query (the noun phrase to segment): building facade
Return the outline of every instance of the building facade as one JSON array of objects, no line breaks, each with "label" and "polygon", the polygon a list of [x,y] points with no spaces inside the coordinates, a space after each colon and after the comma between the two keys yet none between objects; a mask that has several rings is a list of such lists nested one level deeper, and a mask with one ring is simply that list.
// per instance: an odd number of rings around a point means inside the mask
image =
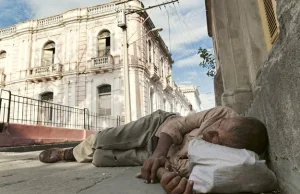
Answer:
[{"label": "building facade", "polygon": [[[122,30],[118,25],[118,17],[119,6],[114,2],[87,8],[70,10],[62,14],[42,19],[26,21],[0,30],[0,81],[2,89],[9,90],[14,94],[47,101],[72,107],[85,108],[101,116],[112,117],[120,116],[124,119],[123,56],[123,42]],[[159,109],[176,112],[183,112],[188,109],[188,101],[177,87],[172,78],[172,67],[173,61],[170,53],[162,38],[157,31],[150,31],[155,27],[147,13],[143,12],[139,14],[131,14],[127,16],[128,51],[132,121]],[[141,9],[143,5],[138,1],[133,1],[124,5],[128,9]]]},{"label": "building facade", "polygon": [[256,76],[268,56],[268,54],[279,35],[278,21],[276,15],[276,0],[251,0],[243,2],[232,0],[226,1],[222,0],[218,3],[214,0],[206,0],[207,13],[208,33],[213,39],[214,48],[217,66],[217,74],[215,80],[216,105],[225,105],[231,107],[240,113],[244,112],[249,102],[253,100],[253,95],[259,88],[256,83]]},{"label": "building facade", "polygon": [[201,101],[199,92],[197,87],[192,85],[180,85],[179,87],[180,89],[184,94],[190,102],[192,105],[194,110],[197,112],[201,111]]},{"label": "building facade", "polygon": [[300,51],[300,32],[300,4],[298,0],[249,0],[245,1],[235,0],[206,0],[209,33],[213,38],[215,51],[217,60],[218,72],[215,82],[216,93],[219,104],[230,106],[242,114],[258,118],[265,123],[268,131],[269,140],[268,161],[269,166],[273,169],[277,177],[280,188],[280,193],[289,194],[296,194],[300,193],[300,188],[299,184],[300,180],[300,154],[299,143],[300,133],[299,129],[300,123],[299,117],[300,103],[300,92],[299,88],[300,82],[300,59],[299,55]]}]

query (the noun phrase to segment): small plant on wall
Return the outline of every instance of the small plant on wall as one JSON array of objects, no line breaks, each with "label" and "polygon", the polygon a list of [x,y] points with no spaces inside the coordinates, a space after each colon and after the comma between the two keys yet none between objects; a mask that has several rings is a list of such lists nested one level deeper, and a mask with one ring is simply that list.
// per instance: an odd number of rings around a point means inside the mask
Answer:
[{"label": "small plant on wall", "polygon": [[215,56],[208,50],[204,48],[200,47],[198,51],[198,53],[200,57],[202,60],[199,65],[204,68],[208,69],[207,73],[205,74],[210,77],[214,77],[216,74],[216,65]]}]

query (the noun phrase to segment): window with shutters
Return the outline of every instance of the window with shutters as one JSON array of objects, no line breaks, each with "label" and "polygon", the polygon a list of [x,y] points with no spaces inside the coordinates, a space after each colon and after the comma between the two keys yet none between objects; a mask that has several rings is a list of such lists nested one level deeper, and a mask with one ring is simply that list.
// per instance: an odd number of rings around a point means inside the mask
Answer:
[{"label": "window with shutters", "polygon": [[276,1],[274,0],[263,0],[266,17],[268,25],[270,35],[271,39],[271,43],[274,43],[278,37],[279,33],[278,23],[277,20],[275,11]]},{"label": "window with shutters", "polygon": [[261,14],[262,22],[266,38],[268,50],[270,50],[277,39],[279,35],[279,27],[276,12],[276,0],[258,0],[258,2]]},{"label": "window with shutters", "polygon": [[98,36],[98,57],[106,57],[110,55],[111,51],[111,41],[110,32],[106,30],[101,32],[100,32]]},{"label": "window with shutters", "polygon": [[54,64],[55,56],[55,42],[51,41],[47,43],[46,43],[44,47],[43,46],[42,62],[42,66],[48,66]]},{"label": "window with shutters", "polygon": [[99,115],[102,116],[107,116],[111,115],[111,85],[103,85],[99,87],[98,86],[99,103]]},{"label": "window with shutters", "polygon": [[6,57],[6,51],[0,51],[0,69],[4,68],[5,67]]}]

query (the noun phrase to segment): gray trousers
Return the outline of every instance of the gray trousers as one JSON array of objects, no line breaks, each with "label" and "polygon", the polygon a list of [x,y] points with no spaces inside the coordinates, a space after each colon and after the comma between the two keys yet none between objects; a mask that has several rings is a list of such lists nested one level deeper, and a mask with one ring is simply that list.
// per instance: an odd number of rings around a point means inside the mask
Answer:
[{"label": "gray trousers", "polygon": [[141,166],[145,160],[151,156],[157,144],[158,139],[155,135],[159,127],[171,114],[160,110],[155,112],[136,121],[117,127],[107,129],[90,136],[73,149],[74,158],[79,162],[92,162],[95,166],[102,167],[129,166]]}]

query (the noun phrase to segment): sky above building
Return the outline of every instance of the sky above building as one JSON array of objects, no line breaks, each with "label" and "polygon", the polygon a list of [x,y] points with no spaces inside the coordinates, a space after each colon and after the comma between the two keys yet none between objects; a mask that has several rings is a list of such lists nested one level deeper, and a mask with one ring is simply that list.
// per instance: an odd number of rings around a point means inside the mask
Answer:
[{"label": "sky above building", "polygon": [[[179,0],[179,3],[170,4],[149,10],[148,12],[156,27],[165,29],[160,33],[172,53],[173,58],[175,62],[173,66],[173,78],[178,85],[193,85],[197,86],[200,93],[202,104],[202,109],[207,109],[214,106],[214,98],[213,79],[206,76],[206,69],[199,67],[200,59],[197,53],[199,46],[212,49],[212,44],[211,40],[207,35],[207,31],[205,9],[205,5],[204,0]],[[16,24],[22,21],[41,18],[59,14],[71,9],[87,7],[109,2],[109,0],[0,0],[0,28]],[[166,0],[142,0],[145,6],[146,7],[168,1]]]}]

